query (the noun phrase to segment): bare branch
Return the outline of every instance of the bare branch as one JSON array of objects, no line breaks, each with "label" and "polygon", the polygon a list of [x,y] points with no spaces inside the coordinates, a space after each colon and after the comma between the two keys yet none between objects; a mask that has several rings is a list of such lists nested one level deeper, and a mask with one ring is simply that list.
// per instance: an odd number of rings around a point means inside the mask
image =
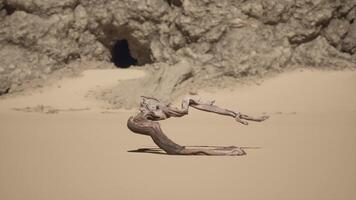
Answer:
[{"label": "bare branch", "polygon": [[139,110],[141,111],[137,115],[129,118],[127,125],[129,129],[135,133],[150,136],[156,144],[168,154],[179,155],[211,155],[220,156],[224,155],[229,156],[245,155],[246,154],[243,149],[233,146],[228,147],[194,148],[188,148],[175,143],[166,136],[161,129],[160,125],[157,121],[166,119],[172,117],[181,117],[188,114],[188,111],[190,106],[199,110],[232,117],[239,122],[246,125],[248,124],[246,120],[260,122],[270,118],[267,116],[253,117],[213,105],[215,101],[203,101],[197,98],[189,97],[184,98],[181,105],[181,109],[164,104],[155,98],[142,96],[142,101]]}]

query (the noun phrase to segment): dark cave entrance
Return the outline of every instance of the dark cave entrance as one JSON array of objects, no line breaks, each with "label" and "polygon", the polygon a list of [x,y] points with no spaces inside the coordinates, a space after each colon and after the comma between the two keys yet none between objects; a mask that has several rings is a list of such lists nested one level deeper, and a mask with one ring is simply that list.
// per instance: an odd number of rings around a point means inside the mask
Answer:
[{"label": "dark cave entrance", "polygon": [[5,2],[3,8],[5,11],[7,16],[8,15],[12,15],[16,10],[14,7],[6,3]]},{"label": "dark cave entrance", "polygon": [[137,59],[131,56],[128,41],[125,39],[121,40],[118,40],[114,45],[111,52],[112,57],[111,60],[118,68],[127,68],[134,65],[137,65],[138,63]]}]

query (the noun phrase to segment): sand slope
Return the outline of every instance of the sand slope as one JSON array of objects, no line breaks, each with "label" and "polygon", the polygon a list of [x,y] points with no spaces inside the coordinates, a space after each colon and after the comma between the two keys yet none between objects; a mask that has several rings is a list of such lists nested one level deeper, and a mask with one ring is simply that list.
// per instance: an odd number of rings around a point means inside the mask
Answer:
[{"label": "sand slope", "polygon": [[[0,199],[13,200],[17,199],[30,200],[44,199],[48,200],[131,199],[227,199],[282,199],[343,199],[347,200],[356,199],[356,113],[356,72],[345,71],[341,72],[299,71],[286,73],[264,81],[260,86],[254,85],[237,87],[233,90],[223,90],[216,92],[199,92],[203,98],[215,99],[217,105],[256,115],[265,112],[271,115],[271,119],[263,123],[251,123],[248,127],[237,124],[233,119],[193,110],[184,118],[162,121],[163,130],[178,143],[185,145],[236,145],[248,147],[262,147],[258,149],[247,149],[247,156],[237,157],[172,156],[143,153],[131,153],[127,151],[145,147],[155,147],[150,138],[132,134],[126,127],[126,120],[132,114],[129,110],[105,114],[102,103],[83,98],[87,91],[94,89],[97,85],[108,87],[120,78],[138,78],[143,76],[143,72],[126,70],[109,77],[90,73],[76,79],[62,81],[59,87],[44,88],[42,93],[0,100]],[[16,107],[35,106],[39,104],[46,105],[62,109],[87,107],[91,109],[75,112],[60,112],[56,114],[27,113],[10,109]]]}]

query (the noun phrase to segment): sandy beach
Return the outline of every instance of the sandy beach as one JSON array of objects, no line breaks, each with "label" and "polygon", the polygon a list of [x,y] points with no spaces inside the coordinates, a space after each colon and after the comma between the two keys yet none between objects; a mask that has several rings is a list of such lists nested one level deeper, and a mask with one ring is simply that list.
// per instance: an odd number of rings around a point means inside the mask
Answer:
[{"label": "sandy beach", "polygon": [[182,145],[200,145],[237,146],[246,147],[247,155],[234,157],[200,156],[174,156],[158,154],[128,152],[141,148],[155,148],[151,138],[133,134],[126,127],[127,119],[136,112],[129,110],[113,110],[103,102],[99,102],[90,97],[90,91],[110,87],[121,80],[139,78],[145,75],[141,70],[118,69],[114,70],[91,70],[76,78],[65,79],[51,86],[34,91],[29,94],[0,99],[0,200],[116,200],[120,199],[145,200],[185,199],[224,200],[249,199],[254,200],[298,200],[347,200],[356,199],[356,71],[325,71],[303,70],[288,72],[260,81],[260,84],[246,84],[234,88],[211,91],[199,91],[199,95],[204,99],[216,99],[216,105],[254,115],[268,114],[272,117],[263,123],[251,123],[247,126],[240,125],[231,118],[220,116],[191,109],[189,115],[183,118],[171,119],[161,122],[164,132],[172,139]]}]

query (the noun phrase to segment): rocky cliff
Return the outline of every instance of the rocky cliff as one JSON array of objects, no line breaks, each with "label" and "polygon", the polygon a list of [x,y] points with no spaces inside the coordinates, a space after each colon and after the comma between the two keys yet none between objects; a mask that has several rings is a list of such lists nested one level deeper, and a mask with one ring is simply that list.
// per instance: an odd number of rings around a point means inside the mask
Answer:
[{"label": "rocky cliff", "polygon": [[[71,63],[86,60],[110,62],[115,55],[114,48],[118,41],[127,41],[130,53],[138,66],[143,66],[151,72],[151,76],[145,80],[145,87],[150,87],[149,93],[157,93],[162,96],[170,94],[182,85],[227,77],[234,79],[250,75],[262,75],[269,71],[279,71],[290,66],[304,66],[336,69],[356,66],[356,0],[60,0],[0,0],[0,94],[10,92],[34,79],[43,80],[54,71],[68,67]],[[117,101],[124,101],[118,97]]]}]

